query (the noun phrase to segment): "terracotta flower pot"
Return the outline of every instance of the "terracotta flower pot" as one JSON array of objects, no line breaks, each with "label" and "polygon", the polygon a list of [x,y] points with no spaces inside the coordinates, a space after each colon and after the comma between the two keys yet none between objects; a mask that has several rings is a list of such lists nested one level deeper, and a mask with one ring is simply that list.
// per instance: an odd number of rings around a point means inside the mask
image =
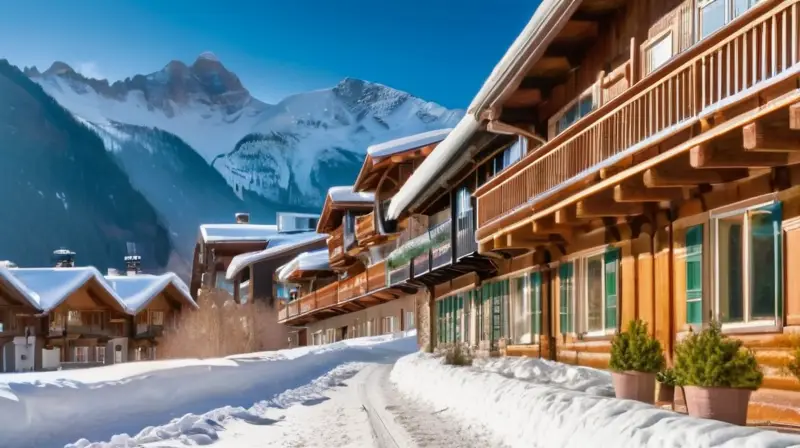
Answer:
[{"label": "terracotta flower pot", "polygon": [[615,391],[616,398],[634,400],[646,403],[653,404],[655,397],[655,384],[656,382],[654,373],[649,373],[630,371],[624,372],[612,372],[612,381]]},{"label": "terracotta flower pot", "polygon": [[666,385],[661,382],[659,385],[657,401],[661,402],[674,403],[675,386]]},{"label": "terracotta flower pot", "polygon": [[715,387],[686,386],[684,387],[688,413],[690,416],[716,420],[738,425],[746,425],[748,404],[752,390],[748,389]]}]

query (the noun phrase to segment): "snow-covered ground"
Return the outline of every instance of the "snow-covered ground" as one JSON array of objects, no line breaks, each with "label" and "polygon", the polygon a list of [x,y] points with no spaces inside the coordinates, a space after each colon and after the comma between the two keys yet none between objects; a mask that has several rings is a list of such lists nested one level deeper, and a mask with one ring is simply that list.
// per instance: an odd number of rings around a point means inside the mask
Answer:
[{"label": "snow-covered ground", "polygon": [[[181,446],[182,441],[205,444],[237,434],[236,426],[265,427],[324,401],[323,391],[337,385],[369,364],[393,363],[399,356],[416,351],[415,331],[410,333],[350,340],[319,347],[308,347],[203,360],[195,359],[128,363],[89,369],[0,375],[0,444],[3,448],[32,447],[62,447],[69,444],[82,447],[170,446],[171,441]],[[269,446],[262,438],[257,446]],[[294,446],[316,446],[312,443]],[[229,446],[245,446],[230,442]]]},{"label": "snow-covered ground", "polygon": [[753,428],[735,426],[710,420],[697,419],[637,402],[614,399],[609,373],[536,359],[508,358],[477,360],[473,367],[455,367],[443,365],[441,359],[420,352],[398,359],[390,377],[401,392],[413,400],[428,404],[461,421],[493,435],[498,443],[514,447],[636,447],[775,447],[800,446],[800,437]]}]

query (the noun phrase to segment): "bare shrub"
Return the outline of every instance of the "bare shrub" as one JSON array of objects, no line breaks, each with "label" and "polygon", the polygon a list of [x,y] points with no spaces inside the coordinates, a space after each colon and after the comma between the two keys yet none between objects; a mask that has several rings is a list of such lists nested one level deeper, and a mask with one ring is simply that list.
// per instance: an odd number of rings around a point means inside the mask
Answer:
[{"label": "bare shrub", "polygon": [[198,297],[199,310],[185,308],[177,318],[175,326],[166,330],[158,349],[160,357],[169,358],[205,358],[286,348],[288,344],[289,329],[277,323],[279,309],[259,300],[237,305],[228,292],[220,289],[202,289]]},{"label": "bare shrub", "polygon": [[463,366],[471,366],[473,362],[473,358],[467,349],[460,344],[455,344],[444,349],[444,365]]}]

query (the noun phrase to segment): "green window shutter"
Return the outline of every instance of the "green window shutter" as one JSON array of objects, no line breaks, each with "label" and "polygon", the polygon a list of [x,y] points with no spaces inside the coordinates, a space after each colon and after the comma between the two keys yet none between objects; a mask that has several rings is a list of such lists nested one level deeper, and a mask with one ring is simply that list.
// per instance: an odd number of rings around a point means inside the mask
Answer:
[{"label": "green window shutter", "polygon": [[751,319],[776,317],[780,320],[783,316],[783,289],[782,285],[783,263],[781,230],[782,216],[782,205],[779,201],[749,212],[750,226],[750,252],[749,257],[750,267],[750,309]]},{"label": "green window shutter", "polygon": [[562,333],[569,333],[573,332],[572,300],[572,291],[573,263],[571,262],[561,264],[559,269],[560,291],[560,327]]},{"label": "green window shutter", "polygon": [[702,324],[702,285],[703,281],[702,262],[703,230],[703,224],[687,228],[685,237],[686,257],[686,323],[691,324]]},{"label": "green window shutter", "polygon": [[542,311],[541,302],[541,272],[535,272],[530,275],[529,281],[530,282],[532,322],[532,335],[537,335],[541,334],[541,322],[542,316],[541,309]]},{"label": "green window shutter", "polygon": [[605,254],[605,267],[604,271],[605,279],[605,324],[604,328],[608,330],[617,328],[617,312],[619,293],[619,248],[611,248]]}]

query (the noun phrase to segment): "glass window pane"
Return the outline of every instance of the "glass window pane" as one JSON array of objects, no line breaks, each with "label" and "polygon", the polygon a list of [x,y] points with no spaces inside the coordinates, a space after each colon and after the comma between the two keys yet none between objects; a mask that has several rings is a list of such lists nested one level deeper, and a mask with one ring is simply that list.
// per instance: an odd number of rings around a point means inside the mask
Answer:
[{"label": "glass window pane", "polygon": [[560,266],[560,271],[559,275],[560,279],[560,327],[562,333],[568,333],[573,332],[572,293],[573,290],[572,285],[573,280],[572,275],[572,263],[565,263]]},{"label": "glass window pane", "polygon": [[733,19],[739,16],[745,12],[755,4],[757,0],[733,0]]},{"label": "glass window pane", "polygon": [[602,331],[604,327],[603,318],[604,295],[603,286],[603,254],[587,259],[587,313],[588,317],[587,322],[587,330],[591,332],[596,331]]},{"label": "glass window pane", "polygon": [[672,33],[668,33],[658,41],[651,46],[648,52],[649,60],[649,71],[652,71],[669,61],[673,54],[673,46]]},{"label": "glass window pane", "polygon": [[580,99],[579,106],[579,116],[575,118],[577,119],[589,114],[594,108],[594,101],[592,95],[587,95]]},{"label": "glass window pane", "polygon": [[541,334],[541,320],[542,316],[541,297],[541,274],[537,272],[530,275],[530,292],[531,298],[532,320],[532,331],[535,336]]},{"label": "glass window pane", "polygon": [[702,322],[702,256],[703,226],[699,225],[687,229],[685,238],[686,252],[686,279],[687,323],[698,324]]},{"label": "glass window pane", "polygon": [[618,263],[619,249],[614,249],[606,252],[605,257],[605,329],[616,329],[617,323],[618,280]]},{"label": "glass window pane", "polygon": [[742,236],[744,215],[725,218],[718,221],[717,249],[718,271],[719,278],[718,285],[719,290],[718,294],[720,321],[725,322],[740,322],[744,321],[743,290],[743,244]]},{"label": "glass window pane", "polygon": [[725,12],[725,2],[722,0],[715,0],[700,9],[701,31],[701,38],[704,38],[708,36],[725,25],[726,21]]},{"label": "glass window pane", "polygon": [[752,210],[748,213],[750,220],[750,264],[751,268],[750,279],[751,318],[756,319],[773,319],[776,315],[776,307],[780,299],[781,268],[780,239],[781,208],[780,202],[760,209]]}]

